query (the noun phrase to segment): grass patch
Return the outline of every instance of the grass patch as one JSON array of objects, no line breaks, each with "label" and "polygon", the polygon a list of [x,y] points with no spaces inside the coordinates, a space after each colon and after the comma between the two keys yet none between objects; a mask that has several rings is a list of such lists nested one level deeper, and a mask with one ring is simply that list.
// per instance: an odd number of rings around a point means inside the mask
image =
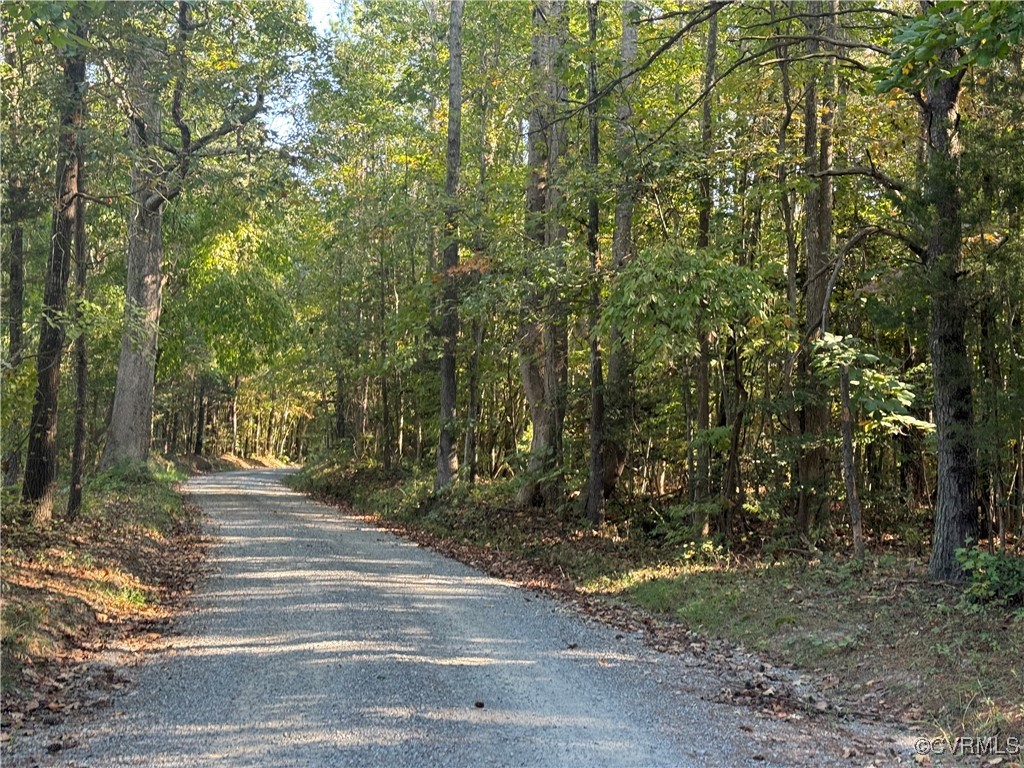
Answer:
[{"label": "grass patch", "polygon": [[961,589],[929,583],[922,559],[885,553],[871,555],[863,565],[844,558],[732,557],[710,542],[683,542],[654,534],[635,510],[610,508],[606,524],[591,531],[573,510],[518,510],[511,505],[517,489],[515,481],[484,483],[432,496],[432,475],[404,470],[389,471],[326,460],[309,466],[289,481],[294,487],[349,504],[359,511],[428,536],[427,543],[499,575],[537,582],[537,573],[546,574],[544,584],[560,582],[595,597],[632,604],[682,624],[691,629],[763,653],[775,663],[803,669],[834,681],[834,694],[845,698],[847,709],[920,723],[953,735],[1019,735],[1024,729],[1024,610],[968,606]]}]

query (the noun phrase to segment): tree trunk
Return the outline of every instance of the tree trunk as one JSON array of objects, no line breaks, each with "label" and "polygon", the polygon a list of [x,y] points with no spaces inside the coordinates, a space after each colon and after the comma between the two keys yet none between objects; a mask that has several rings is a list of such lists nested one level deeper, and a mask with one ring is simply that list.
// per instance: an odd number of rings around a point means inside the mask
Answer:
[{"label": "tree trunk", "polygon": [[236,375],[234,376],[231,395],[229,417],[230,417],[232,441],[231,446],[231,453],[237,456],[239,451],[238,428],[238,391],[240,384],[240,377]]},{"label": "tree trunk", "polygon": [[193,453],[197,455],[202,455],[204,450],[205,436],[205,429],[207,418],[207,407],[208,399],[205,384],[201,382],[200,386],[198,400],[198,407],[196,419],[196,434],[193,449]]},{"label": "tree trunk", "polygon": [[[612,280],[624,268],[631,255],[633,246],[632,225],[636,191],[632,138],[628,122],[633,113],[629,101],[625,95],[635,78],[631,73],[637,57],[637,24],[635,16],[639,6],[632,0],[625,0],[622,6],[622,24],[620,46],[622,93],[616,109],[616,152],[621,178],[615,197],[614,226],[612,241]],[[633,364],[629,341],[618,324],[614,323],[610,328],[609,350],[605,396],[604,469],[603,492],[606,499],[614,493],[626,464],[629,426],[633,400],[632,385]]]},{"label": "tree trunk", "polygon": [[[958,103],[962,73],[937,79],[925,89],[922,108],[928,133],[928,152],[925,179],[925,198],[931,215],[926,254],[926,266],[931,312],[929,339],[933,365],[934,411],[936,426],[938,499],[936,508],[929,571],[933,578],[950,582],[965,578],[954,551],[979,537],[971,367],[966,340],[968,293],[961,280],[964,269],[959,178],[960,143],[958,129]],[[960,54],[953,48],[943,52],[940,63],[953,72]]]},{"label": "tree trunk", "polygon": [[[87,434],[88,382],[87,345],[84,329],[80,327],[74,343],[75,361],[75,418],[69,498],[66,515],[68,519],[75,519],[81,507],[84,477]],[[74,253],[76,264],[76,292],[79,303],[85,299],[88,267],[85,226],[85,197],[80,195],[76,200]],[[84,154],[79,144],[76,160],[78,167],[80,191],[84,192]],[[81,323],[81,307],[76,307],[76,320]]]},{"label": "tree trunk", "polygon": [[[2,216],[5,226],[10,232],[10,249],[8,265],[8,290],[2,305],[7,315],[8,340],[6,364],[12,371],[22,363],[24,347],[23,333],[24,319],[25,258],[24,247],[24,222],[29,216],[27,205],[27,191],[23,178],[11,167],[17,164],[8,162],[4,165],[7,203]],[[20,426],[15,430],[9,428],[4,437],[3,468],[3,486],[9,486],[17,484],[21,474],[21,456],[23,437]],[[11,122],[10,136],[4,136],[8,151],[11,155],[17,150],[20,125],[17,106],[8,94],[8,106]],[[4,61],[13,71],[17,71],[18,63],[17,51],[5,35],[4,46]]]},{"label": "tree trunk", "polygon": [[459,262],[459,235],[457,198],[461,148],[462,78],[462,18],[465,0],[451,0],[448,44],[449,54],[448,125],[445,192],[446,199],[445,230],[446,242],[442,257],[443,281],[441,324],[440,330],[443,347],[440,368],[440,427],[435,484],[435,493],[451,484],[458,467],[456,429],[456,399],[457,387],[456,364],[456,347],[459,321],[458,314],[458,289],[456,272]]},{"label": "tree trunk", "polygon": [[[591,407],[590,420],[590,455],[588,479],[584,501],[584,515],[594,527],[601,523],[604,513],[604,464],[605,418],[603,368],[598,336],[598,325],[601,308],[601,288],[599,278],[599,206],[596,188],[589,189],[587,232],[587,243],[590,261],[591,283],[589,314]],[[588,145],[587,170],[595,179],[591,184],[595,184],[599,158],[599,128],[597,114],[597,74],[596,49],[598,24],[598,0],[590,0],[587,5],[589,37],[591,52],[588,67]]]},{"label": "tree trunk", "polygon": [[[567,339],[566,310],[556,288],[543,295],[531,289],[521,308],[519,349],[520,371],[530,410],[533,429],[526,479],[518,497],[519,504],[525,506],[560,503],[563,494],[561,478],[562,446],[567,368]],[[538,86],[529,118],[527,151],[530,174],[527,188],[526,241],[535,254],[554,258],[557,267],[564,231],[559,221],[562,195],[559,162],[565,139],[565,125],[557,117],[567,95],[561,76],[560,54],[567,32],[564,0],[539,0],[534,7],[534,30],[531,71]]]},{"label": "tree trunk", "polygon": [[[811,536],[823,520],[827,501],[827,452],[823,443],[829,420],[828,398],[825,389],[812,369],[810,342],[820,335],[821,314],[827,285],[827,272],[832,248],[833,226],[833,187],[831,177],[826,176],[811,180],[805,199],[804,245],[806,283],[804,293],[805,312],[804,335],[798,370],[805,401],[798,411],[803,453],[798,463],[800,484],[796,519],[797,533]],[[833,163],[832,125],[835,107],[836,73],[834,62],[829,58],[825,66],[823,95],[819,103],[817,83],[813,75],[805,97],[805,173],[812,174],[831,168]],[[808,33],[815,38],[827,33],[834,23],[822,21],[827,13],[835,13],[835,0],[818,0],[810,6],[814,15],[808,20]],[[808,41],[809,55],[817,55],[820,45],[816,38]]]},{"label": "tree trunk", "polygon": [[[37,383],[29,431],[29,440],[22,497],[28,504],[35,524],[43,524],[51,518],[56,476],[57,452],[57,410],[61,362],[66,334],[64,313],[68,302],[68,289],[79,187],[79,134],[84,117],[86,80],[85,54],[76,51],[63,58],[64,87],[60,101],[60,130],[56,174],[56,190],[52,220],[51,248],[47,266],[37,363]],[[80,24],[75,33],[82,38],[87,33]]]},{"label": "tree trunk", "polygon": [[468,373],[469,383],[469,400],[467,410],[466,428],[464,446],[464,463],[467,469],[467,481],[470,485],[474,484],[478,476],[478,426],[481,413],[481,392],[480,361],[485,331],[485,327],[482,319],[476,318],[472,321],[471,330],[474,346],[470,356]]},{"label": "tree trunk", "polygon": [[855,559],[864,560],[864,548],[861,507],[857,490],[853,438],[853,425],[851,404],[849,370],[847,365],[843,364],[839,368],[840,386],[842,442],[843,448],[843,473],[846,490],[847,502],[850,514],[854,553]]},{"label": "tree trunk", "polygon": [[146,462],[150,452],[158,336],[164,278],[162,272],[163,248],[162,227],[163,199],[157,191],[151,163],[145,157],[149,146],[157,140],[161,117],[161,111],[155,95],[146,85],[143,65],[139,62],[132,74],[135,106],[139,111],[139,119],[129,121],[129,138],[132,148],[138,155],[131,169],[131,207],[129,212],[126,293],[123,335],[117,372],[113,407],[101,464],[103,470],[123,461]]},{"label": "tree trunk", "polygon": [[[696,364],[698,445],[696,466],[697,476],[694,485],[698,513],[697,528],[700,536],[708,536],[711,531],[711,517],[708,503],[712,495],[710,423],[710,378],[712,351],[706,314],[711,297],[701,296],[701,312],[697,319],[697,331],[699,343],[699,352]],[[700,123],[701,137],[701,147],[704,158],[703,168],[698,178],[698,212],[697,249],[707,250],[710,245],[712,207],[712,180],[710,170],[713,145],[712,99],[710,93],[704,98]],[[713,14],[709,21],[705,52],[704,90],[710,89],[715,80],[717,52],[717,14]]]}]

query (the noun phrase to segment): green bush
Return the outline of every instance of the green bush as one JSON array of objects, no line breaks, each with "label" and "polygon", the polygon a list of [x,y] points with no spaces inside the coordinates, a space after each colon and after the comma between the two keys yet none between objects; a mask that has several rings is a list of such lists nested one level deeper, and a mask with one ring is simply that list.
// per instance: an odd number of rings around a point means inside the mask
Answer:
[{"label": "green bush", "polygon": [[964,596],[972,603],[1009,607],[1024,605],[1024,558],[1005,553],[992,553],[980,548],[960,548],[956,553],[957,560],[968,576],[969,582]]}]

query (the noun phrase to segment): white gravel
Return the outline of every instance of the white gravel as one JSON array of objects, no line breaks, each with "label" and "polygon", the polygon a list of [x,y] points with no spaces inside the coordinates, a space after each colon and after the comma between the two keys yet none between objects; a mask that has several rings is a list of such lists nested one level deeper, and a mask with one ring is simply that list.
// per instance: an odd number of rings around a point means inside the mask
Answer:
[{"label": "white gravel", "polygon": [[194,608],[161,650],[131,672],[134,681],[110,708],[71,725],[77,745],[53,755],[26,742],[4,755],[15,765],[115,767],[375,766],[524,766],[540,768],[869,765],[868,758],[844,757],[845,735],[820,724],[778,722],[747,709],[707,702],[714,679],[681,659],[654,652],[637,639],[578,616],[561,604],[499,581],[310,500],[280,485],[283,469],[214,474],[190,480],[187,488],[209,517],[216,542],[211,555],[216,572],[199,590]]}]

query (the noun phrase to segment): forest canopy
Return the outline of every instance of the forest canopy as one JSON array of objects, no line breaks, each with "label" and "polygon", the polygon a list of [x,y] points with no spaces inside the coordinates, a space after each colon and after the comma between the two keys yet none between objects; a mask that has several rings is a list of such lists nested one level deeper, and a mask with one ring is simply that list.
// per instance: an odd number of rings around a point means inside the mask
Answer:
[{"label": "forest canopy", "polygon": [[965,547],[1012,551],[1024,532],[1024,252],[1021,240],[1024,146],[1023,5],[999,0],[736,2],[354,0],[341,4],[335,21],[315,27],[301,1],[70,2],[3,3],[3,410],[4,514],[41,526],[53,515],[76,515],[84,478],[161,452],[283,457],[300,463],[330,454],[375,467],[429,472],[437,495],[458,486],[493,483],[520,509],[560,509],[597,527],[611,518],[688,541],[714,540],[734,550],[903,547],[926,552],[936,580],[962,580]]}]

